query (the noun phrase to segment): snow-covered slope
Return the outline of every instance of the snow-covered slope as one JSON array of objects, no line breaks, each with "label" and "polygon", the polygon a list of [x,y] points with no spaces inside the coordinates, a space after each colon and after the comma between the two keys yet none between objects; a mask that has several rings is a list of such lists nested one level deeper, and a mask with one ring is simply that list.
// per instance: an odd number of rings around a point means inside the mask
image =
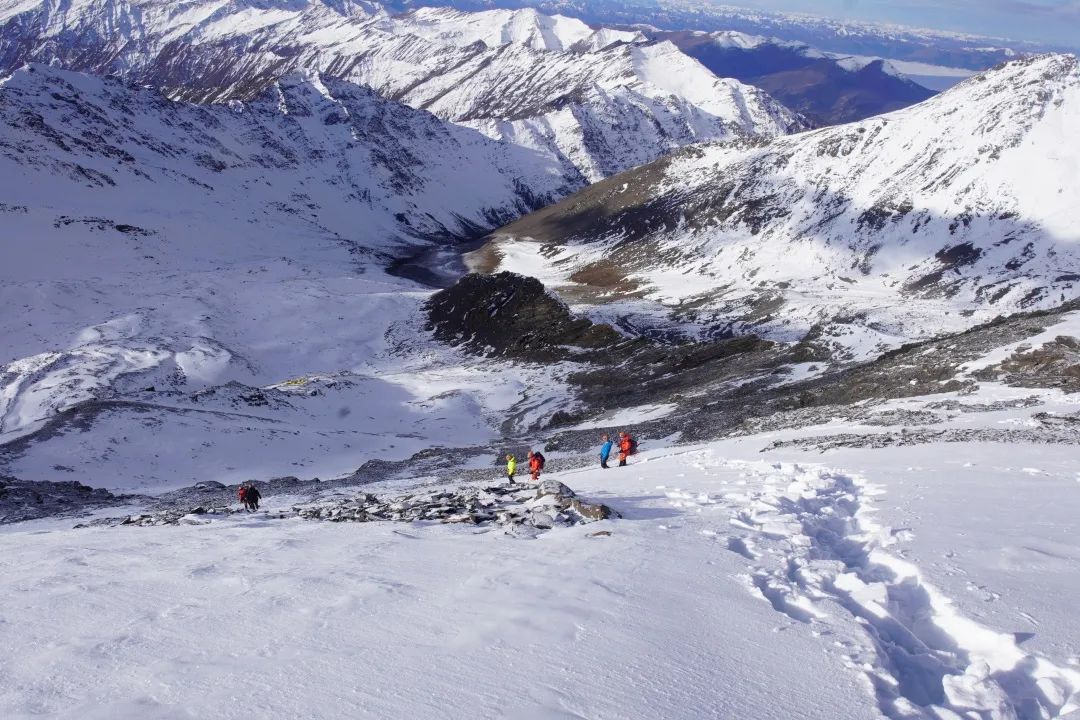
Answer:
[{"label": "snow-covered slope", "polygon": [[[113,459],[134,452],[133,474],[151,483],[197,460],[221,471],[236,464],[236,454],[271,445],[278,450],[257,452],[280,474],[301,452],[271,438],[282,433],[330,461],[327,436],[340,451],[352,445],[352,458],[329,462],[336,473],[356,466],[364,449],[410,454],[438,437],[466,442],[491,434],[480,409],[495,405],[468,396],[469,377],[460,373],[422,380],[407,372],[432,363],[416,340],[412,360],[393,353],[397,340],[387,329],[415,316],[426,293],[380,272],[394,254],[425,239],[470,236],[566,191],[566,179],[549,159],[381,98],[369,90],[329,78],[293,77],[274,83],[258,101],[206,107],[169,101],[157,91],[42,66],[30,66],[0,82],[0,217],[4,255],[0,273],[0,432],[5,441],[36,430],[76,403],[102,399],[133,403],[91,408],[117,419]],[[137,437],[144,426],[173,428],[173,443],[151,457]],[[478,397],[518,396],[510,375],[481,382]],[[191,395],[230,382],[264,386],[294,380],[268,396],[245,386]],[[71,452],[85,459],[97,455],[80,439]],[[432,408],[455,406],[453,428]],[[443,398],[424,407],[428,391]]]},{"label": "snow-covered slope", "polygon": [[491,48],[511,43],[526,45],[536,50],[577,51],[586,52],[600,50],[616,43],[638,43],[646,40],[641,32],[615,30],[603,27],[595,29],[580,20],[559,15],[545,15],[534,9],[509,10],[503,9],[475,12],[465,12],[449,8],[420,8],[410,13],[386,18],[379,26],[395,32],[404,32],[447,44],[466,46],[480,41]]},{"label": "snow-covered slope", "polygon": [[283,74],[300,70],[318,71],[374,88],[380,94],[482,131],[488,136],[545,152],[588,181],[655,159],[689,142],[745,135],[778,135],[803,128],[802,120],[761,91],[730,80],[721,80],[670,45],[644,45],[638,35],[592,30],[579,22],[525,11],[467,14],[450,11],[425,11],[393,17],[375,6],[342,5],[322,0],[257,4],[201,0],[181,5],[161,0],[86,0],[70,5],[4,0],[0,3],[0,72],[33,60],[96,73],[117,74],[170,91],[171,97],[201,101],[247,98]]},{"label": "snow-covered slope", "polygon": [[[1074,297],[1080,276],[1080,208],[1075,201],[1080,175],[1080,148],[1073,129],[1080,126],[1080,72],[1075,55],[1046,55],[1007,64],[912,108],[863,122],[775,140],[704,146],[609,180],[499,231],[502,266],[564,283],[564,290],[609,302],[598,314],[660,312],[715,328],[731,324],[791,340],[823,332],[862,350],[959,328],[1017,309],[1050,306]],[[539,253],[529,239],[557,245]]]}]

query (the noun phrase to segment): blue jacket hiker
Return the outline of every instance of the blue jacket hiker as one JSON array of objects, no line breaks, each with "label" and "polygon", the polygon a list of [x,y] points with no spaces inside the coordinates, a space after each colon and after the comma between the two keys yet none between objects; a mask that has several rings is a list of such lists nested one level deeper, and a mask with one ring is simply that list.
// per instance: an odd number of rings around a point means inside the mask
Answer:
[{"label": "blue jacket hiker", "polygon": [[607,469],[608,467],[607,463],[613,447],[613,441],[610,439],[608,434],[603,434],[601,437],[603,443],[600,450],[600,463],[602,468]]}]

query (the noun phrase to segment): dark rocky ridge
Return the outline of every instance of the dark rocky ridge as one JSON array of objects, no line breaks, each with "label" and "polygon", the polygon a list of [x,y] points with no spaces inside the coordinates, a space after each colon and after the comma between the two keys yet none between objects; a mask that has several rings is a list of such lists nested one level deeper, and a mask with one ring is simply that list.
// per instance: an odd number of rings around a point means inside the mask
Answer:
[{"label": "dark rocky ridge", "polygon": [[611,350],[626,342],[611,326],[593,323],[585,318],[573,318],[565,304],[549,294],[538,280],[508,272],[495,275],[468,274],[453,286],[436,294],[426,305],[428,320],[427,328],[442,342],[455,346],[463,346],[474,353],[544,362],[568,358],[577,351]]}]

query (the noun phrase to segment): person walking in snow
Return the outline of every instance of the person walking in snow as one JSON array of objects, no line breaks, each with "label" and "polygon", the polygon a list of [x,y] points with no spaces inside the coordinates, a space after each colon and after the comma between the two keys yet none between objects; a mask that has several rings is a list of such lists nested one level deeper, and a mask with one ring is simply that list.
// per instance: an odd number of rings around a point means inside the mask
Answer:
[{"label": "person walking in snow", "polygon": [[515,482],[514,478],[516,470],[517,462],[515,456],[511,454],[506,454],[506,471],[509,484],[514,484]]},{"label": "person walking in snow", "polygon": [[607,432],[601,435],[602,444],[600,450],[600,462],[601,468],[606,469],[609,467],[607,463],[611,453],[614,444]]},{"label": "person walking in snow", "polygon": [[637,442],[626,432],[624,431],[619,433],[619,466],[623,467],[627,465],[627,458],[636,452],[637,448]]},{"label": "person walking in snow", "polygon": [[545,463],[545,457],[539,452],[528,451],[528,461],[530,473],[530,477],[533,482],[538,482]]},{"label": "person walking in snow", "polygon": [[253,481],[248,481],[240,486],[238,493],[239,498],[248,512],[253,512],[258,510],[261,498],[261,494],[255,485]]}]

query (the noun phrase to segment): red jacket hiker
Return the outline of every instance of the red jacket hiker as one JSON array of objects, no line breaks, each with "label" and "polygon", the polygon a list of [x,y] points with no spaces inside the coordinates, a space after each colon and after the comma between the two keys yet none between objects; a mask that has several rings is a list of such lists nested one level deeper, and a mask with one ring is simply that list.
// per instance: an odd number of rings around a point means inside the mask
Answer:
[{"label": "red jacket hiker", "polygon": [[545,460],[544,456],[540,453],[530,451],[528,454],[528,462],[530,473],[530,477],[534,482],[538,481],[539,477],[544,466]]}]

